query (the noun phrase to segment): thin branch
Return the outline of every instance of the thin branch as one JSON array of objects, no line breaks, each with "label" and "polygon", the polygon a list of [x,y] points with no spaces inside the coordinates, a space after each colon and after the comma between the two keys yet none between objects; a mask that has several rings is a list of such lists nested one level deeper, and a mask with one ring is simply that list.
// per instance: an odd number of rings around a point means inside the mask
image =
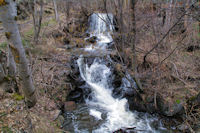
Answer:
[{"label": "thin branch", "polygon": [[[146,62],[146,57],[156,48],[157,48],[168,35],[171,31],[182,19],[185,15],[187,11],[188,10],[184,11],[184,13],[180,16],[176,22],[167,32],[162,38],[151,50],[147,52],[143,59],[143,64],[147,63]],[[192,8],[197,2],[197,1],[193,3],[188,9]]]},{"label": "thin branch", "polygon": [[172,50],[168,56],[163,59],[160,63],[160,65],[173,54],[177,48],[181,47],[183,45],[177,45],[180,44],[186,37],[186,35],[184,35],[184,37],[178,42],[176,47]]}]

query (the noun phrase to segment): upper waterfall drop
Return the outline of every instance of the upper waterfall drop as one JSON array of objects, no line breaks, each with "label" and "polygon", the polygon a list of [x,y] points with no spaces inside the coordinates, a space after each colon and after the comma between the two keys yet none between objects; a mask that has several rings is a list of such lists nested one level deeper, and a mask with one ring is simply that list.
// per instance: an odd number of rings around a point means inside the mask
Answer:
[{"label": "upper waterfall drop", "polygon": [[113,25],[113,15],[109,13],[108,14],[104,13],[94,13],[90,16],[89,21],[89,27],[88,32],[94,34],[98,35],[99,34],[106,33],[111,31],[112,32],[114,28]]},{"label": "upper waterfall drop", "polygon": [[89,28],[87,32],[90,34],[90,37],[95,36],[97,37],[98,43],[95,47],[91,45],[85,48],[87,49],[84,50],[89,51],[96,49],[105,49],[107,48],[107,44],[112,42],[113,40],[111,34],[112,33],[114,28],[113,23],[113,18],[114,18],[112,14],[108,13],[109,14],[103,13],[93,13],[89,18]]}]

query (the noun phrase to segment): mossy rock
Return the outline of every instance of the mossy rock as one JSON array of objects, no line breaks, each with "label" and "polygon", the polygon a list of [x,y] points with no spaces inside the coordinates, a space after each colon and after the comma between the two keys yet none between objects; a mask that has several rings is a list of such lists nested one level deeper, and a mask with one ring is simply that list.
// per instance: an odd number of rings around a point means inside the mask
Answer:
[{"label": "mossy rock", "polygon": [[24,96],[20,95],[16,93],[14,93],[12,97],[14,97],[12,98],[18,101],[20,101],[24,99]]}]

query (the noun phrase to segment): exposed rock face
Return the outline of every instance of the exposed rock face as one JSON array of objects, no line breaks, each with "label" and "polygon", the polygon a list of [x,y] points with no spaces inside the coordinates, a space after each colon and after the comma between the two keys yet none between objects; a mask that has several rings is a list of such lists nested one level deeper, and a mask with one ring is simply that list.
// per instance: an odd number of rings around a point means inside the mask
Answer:
[{"label": "exposed rock face", "polygon": [[75,101],[77,103],[82,103],[84,102],[84,98],[88,97],[89,93],[90,93],[90,89],[88,88],[87,90],[87,85],[86,87],[85,82],[80,76],[79,68],[76,59],[77,61],[78,57],[72,57],[71,60],[71,73],[68,74],[67,77],[72,86],[72,90],[71,91],[67,97],[66,101]]}]

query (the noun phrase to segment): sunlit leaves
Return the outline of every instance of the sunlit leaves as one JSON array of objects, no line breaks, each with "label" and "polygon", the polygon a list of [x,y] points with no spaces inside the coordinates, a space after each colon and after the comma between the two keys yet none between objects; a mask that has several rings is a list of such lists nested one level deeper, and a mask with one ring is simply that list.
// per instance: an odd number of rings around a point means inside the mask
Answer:
[{"label": "sunlit leaves", "polygon": [[0,0],[0,6],[3,6],[7,4],[8,3],[4,0]]}]

